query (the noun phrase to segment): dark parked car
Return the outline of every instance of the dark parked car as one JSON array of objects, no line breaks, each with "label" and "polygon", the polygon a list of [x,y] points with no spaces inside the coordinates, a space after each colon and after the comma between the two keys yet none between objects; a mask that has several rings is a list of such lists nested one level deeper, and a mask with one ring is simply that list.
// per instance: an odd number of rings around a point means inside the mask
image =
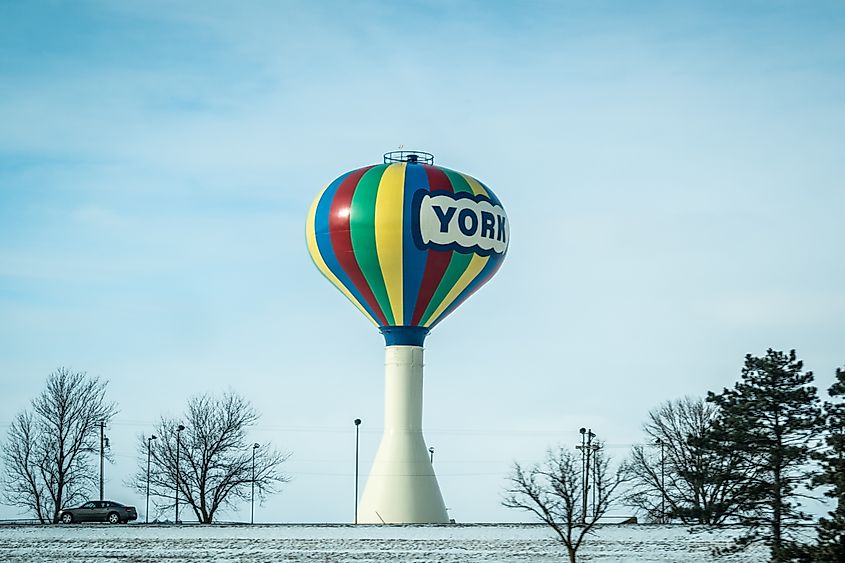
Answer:
[{"label": "dark parked car", "polygon": [[61,510],[59,514],[59,521],[65,524],[80,522],[107,522],[112,524],[123,523],[137,519],[137,512],[134,506],[125,506],[119,503],[103,500],[105,501],[90,501],[77,508],[67,509]]}]

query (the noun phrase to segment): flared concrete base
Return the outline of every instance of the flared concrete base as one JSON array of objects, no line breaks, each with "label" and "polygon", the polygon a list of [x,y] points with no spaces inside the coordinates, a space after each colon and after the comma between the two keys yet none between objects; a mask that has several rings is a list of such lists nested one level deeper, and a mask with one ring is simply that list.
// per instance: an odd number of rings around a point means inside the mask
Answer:
[{"label": "flared concrete base", "polygon": [[372,467],[358,510],[358,522],[374,524],[415,523],[449,523],[449,519],[421,430],[422,408],[423,348],[418,346],[388,346],[386,350],[385,415],[385,431]]}]

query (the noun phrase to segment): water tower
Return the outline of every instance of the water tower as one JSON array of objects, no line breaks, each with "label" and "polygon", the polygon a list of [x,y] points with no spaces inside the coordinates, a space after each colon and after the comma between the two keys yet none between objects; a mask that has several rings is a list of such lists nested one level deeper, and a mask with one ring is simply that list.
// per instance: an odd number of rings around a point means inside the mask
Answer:
[{"label": "water tower", "polygon": [[490,279],[502,264],[509,242],[509,222],[500,201],[490,189],[471,176],[434,165],[433,154],[415,151],[396,151],[385,154],[383,164],[367,166],[343,174],[326,186],[313,202],[307,219],[306,234],[309,252],[318,269],[379,329],[385,340],[385,408],[384,433],[358,508],[359,523],[445,523],[450,522],[422,433],[423,344],[427,333]]}]

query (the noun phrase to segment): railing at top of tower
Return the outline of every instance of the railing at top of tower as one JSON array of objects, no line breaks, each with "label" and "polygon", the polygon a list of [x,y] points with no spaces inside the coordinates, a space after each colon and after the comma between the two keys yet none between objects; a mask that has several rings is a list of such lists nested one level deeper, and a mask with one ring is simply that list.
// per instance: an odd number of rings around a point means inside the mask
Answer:
[{"label": "railing at top of tower", "polygon": [[392,151],[384,154],[384,164],[399,162],[420,163],[432,165],[434,162],[434,155],[430,153],[422,151],[412,151],[401,150],[397,151]]}]

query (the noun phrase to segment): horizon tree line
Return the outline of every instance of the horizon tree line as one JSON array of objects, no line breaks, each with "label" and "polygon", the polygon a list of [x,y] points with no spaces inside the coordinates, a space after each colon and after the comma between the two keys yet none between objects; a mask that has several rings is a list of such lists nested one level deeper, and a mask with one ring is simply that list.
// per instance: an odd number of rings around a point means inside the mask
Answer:
[{"label": "horizon tree line", "polygon": [[[204,394],[189,397],[182,419],[162,416],[154,428],[158,438],[150,441],[140,435],[138,442],[138,471],[126,485],[146,495],[148,446],[150,450],[150,494],[158,514],[175,507],[177,481],[180,504],[190,508],[200,523],[211,523],[220,510],[233,507],[237,501],[249,499],[254,489],[260,502],[290,479],[279,468],[291,455],[266,444],[256,449],[247,441],[248,433],[261,417],[250,402],[231,390],[219,396]],[[106,399],[107,383],[94,376],[60,367],[48,376],[45,389],[31,401],[30,408],[22,410],[13,419],[0,453],[3,470],[0,476],[0,502],[19,508],[42,524],[57,523],[60,510],[86,501],[96,488],[98,477],[90,459],[99,453],[99,434],[101,425],[107,425],[118,412],[116,404]],[[177,440],[181,450],[178,462],[175,453]],[[172,432],[179,425],[185,432]]]},{"label": "horizon tree line", "polygon": [[[710,526],[741,525],[744,531],[729,548],[718,551],[717,555],[733,554],[759,542],[768,546],[772,562],[828,563],[845,561],[845,369],[836,369],[836,381],[827,392],[832,400],[821,404],[811,371],[805,371],[794,350],[787,353],[770,349],[761,357],[746,355],[739,381],[731,388],[707,393],[706,398],[684,398],[665,402],[651,411],[642,427],[648,441],[634,446],[611,480],[606,474],[595,478],[598,489],[613,492],[594,514],[584,514],[573,500],[583,493],[569,484],[582,478],[569,449],[549,450],[545,462],[526,468],[515,462],[502,505],[528,511],[553,529],[572,563],[576,561],[577,551],[613,501],[632,507],[651,521]],[[796,533],[797,525],[810,523],[814,519],[800,508],[800,500],[818,498],[811,491],[825,486],[824,495],[836,500],[835,509],[815,522],[816,540],[810,543]],[[585,515],[593,521],[581,523]]]},{"label": "horizon tree line", "polygon": [[[611,471],[611,462],[599,448],[595,455],[597,505],[591,514],[582,514],[584,488],[579,486],[576,456],[568,450],[549,450],[543,463],[526,466],[515,463],[503,505],[528,511],[555,530],[573,562],[579,548],[613,502],[621,501],[642,511],[648,519],[714,526],[739,523],[746,530],[730,551],[740,550],[759,541],[770,547],[771,561],[827,562],[845,560],[845,369],[836,369],[836,381],[827,392],[831,400],[822,403],[813,384],[813,372],[805,371],[794,350],[786,353],[769,349],[763,357],[746,356],[740,380],[732,388],[708,393],[705,399],[688,398],[666,402],[651,411],[643,429],[650,443],[634,446],[630,458]],[[221,510],[244,498],[254,482],[262,499],[290,479],[279,470],[290,454],[269,447],[249,450],[245,437],[260,417],[248,401],[231,391],[220,396],[198,395],[190,398],[182,420],[162,416],[155,429],[159,436],[154,442],[139,436],[139,470],[128,484],[139,492],[146,491],[146,455],[150,451],[150,491],[159,510],[172,509],[178,480],[180,501],[190,506],[199,522],[210,523]],[[23,508],[42,523],[54,523],[60,509],[83,499],[96,482],[89,458],[95,451],[99,425],[116,415],[116,405],[106,399],[107,382],[61,367],[48,376],[45,389],[12,422],[0,456],[3,463],[0,498],[6,504]],[[817,522],[816,543],[807,544],[794,535],[795,525],[813,520],[797,504],[819,486],[837,506]],[[172,432],[184,420],[184,434]],[[255,457],[255,481],[252,477],[252,453]],[[177,461],[176,448],[185,448]],[[658,458],[655,443],[664,451]]]}]

